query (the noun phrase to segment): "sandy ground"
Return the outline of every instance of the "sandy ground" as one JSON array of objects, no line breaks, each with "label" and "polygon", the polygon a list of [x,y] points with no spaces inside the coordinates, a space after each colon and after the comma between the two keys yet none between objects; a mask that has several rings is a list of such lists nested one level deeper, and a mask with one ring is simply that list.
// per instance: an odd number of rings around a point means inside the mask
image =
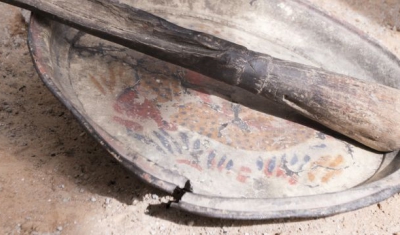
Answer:
[{"label": "sandy ground", "polygon": [[[168,196],[139,181],[121,166],[89,136],[66,109],[52,95],[44,86],[34,70],[26,44],[26,28],[19,9],[0,3],[0,104],[0,234],[204,234],[374,234],[400,234],[400,196],[396,195],[385,201],[360,210],[330,217],[310,220],[235,221],[203,218],[160,206],[160,203],[168,200]],[[368,33],[400,57],[400,3],[396,0],[311,0],[332,15],[341,16],[355,26]]]}]

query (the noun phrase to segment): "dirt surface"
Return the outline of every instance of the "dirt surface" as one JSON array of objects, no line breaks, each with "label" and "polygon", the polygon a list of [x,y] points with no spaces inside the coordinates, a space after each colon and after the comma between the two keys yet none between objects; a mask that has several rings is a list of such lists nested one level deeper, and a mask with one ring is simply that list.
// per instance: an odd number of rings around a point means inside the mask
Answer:
[{"label": "dirt surface", "polygon": [[[42,83],[34,70],[26,44],[27,30],[19,9],[0,3],[0,68],[0,234],[204,234],[374,234],[400,234],[400,196],[396,195],[381,203],[356,211],[325,218],[306,220],[238,221],[202,218],[172,209],[167,209],[160,203],[170,200],[168,196],[141,182],[122,167],[86,133],[73,117],[47,89]],[[332,15],[339,16],[367,33],[400,57],[400,3],[396,0],[311,0]]]}]

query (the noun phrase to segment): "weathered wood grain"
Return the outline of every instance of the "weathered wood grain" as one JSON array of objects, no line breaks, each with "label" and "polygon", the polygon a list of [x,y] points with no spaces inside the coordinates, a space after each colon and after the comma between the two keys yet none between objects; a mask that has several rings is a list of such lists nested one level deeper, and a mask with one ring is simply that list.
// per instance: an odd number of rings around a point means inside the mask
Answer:
[{"label": "weathered wood grain", "polygon": [[177,26],[149,13],[113,0],[0,0],[1,1],[40,13],[51,18],[102,38],[125,46],[163,60],[192,70],[235,86],[238,86],[292,108],[301,114],[374,149],[381,151],[390,151],[400,148],[400,91],[380,84],[367,82],[296,63],[280,60],[267,55],[248,50],[244,47],[207,34],[190,30]]}]

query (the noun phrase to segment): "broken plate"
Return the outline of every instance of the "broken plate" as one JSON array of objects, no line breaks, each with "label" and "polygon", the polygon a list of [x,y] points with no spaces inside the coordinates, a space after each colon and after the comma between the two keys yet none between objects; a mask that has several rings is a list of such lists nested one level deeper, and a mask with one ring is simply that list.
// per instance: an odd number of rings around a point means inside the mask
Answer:
[{"label": "broken plate", "polygon": [[[357,144],[265,99],[190,71],[86,34],[38,15],[33,15],[29,32],[29,44],[36,68],[45,84],[72,112],[88,131],[121,163],[143,180],[173,195],[177,200],[170,205],[190,212],[212,217],[242,219],[261,219],[291,217],[317,217],[357,209],[383,200],[400,190],[398,152],[386,154],[378,153]],[[400,87],[400,63],[397,58],[365,35],[337,19],[332,18],[301,1],[224,1],[212,3],[206,0],[190,1],[157,1],[133,0],[124,2],[148,11],[181,26],[208,33],[243,45],[252,50],[263,52],[279,58],[317,66],[331,71],[381,83],[396,88]]]}]

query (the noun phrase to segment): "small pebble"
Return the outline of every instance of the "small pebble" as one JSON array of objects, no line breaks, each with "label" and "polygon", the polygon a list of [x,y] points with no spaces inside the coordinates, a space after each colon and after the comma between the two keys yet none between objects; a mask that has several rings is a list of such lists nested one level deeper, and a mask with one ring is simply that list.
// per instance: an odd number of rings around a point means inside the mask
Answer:
[{"label": "small pebble", "polygon": [[63,227],[62,226],[58,226],[57,229],[58,231],[62,231],[63,229]]},{"label": "small pebble", "polygon": [[92,202],[96,202],[98,200],[94,197],[90,197],[92,198],[90,199]]},{"label": "small pebble", "polygon": [[192,220],[190,221],[188,221],[187,225],[192,226],[194,225],[194,221]]},{"label": "small pebble", "polygon": [[106,198],[105,200],[105,204],[108,204],[106,205],[110,204],[111,200],[110,198]]},{"label": "small pebble", "polygon": [[160,199],[159,198],[158,195],[154,194],[152,194],[152,198],[156,200]]},{"label": "small pebble", "polygon": [[133,205],[137,205],[138,204],[138,200],[135,199],[133,202]]}]

